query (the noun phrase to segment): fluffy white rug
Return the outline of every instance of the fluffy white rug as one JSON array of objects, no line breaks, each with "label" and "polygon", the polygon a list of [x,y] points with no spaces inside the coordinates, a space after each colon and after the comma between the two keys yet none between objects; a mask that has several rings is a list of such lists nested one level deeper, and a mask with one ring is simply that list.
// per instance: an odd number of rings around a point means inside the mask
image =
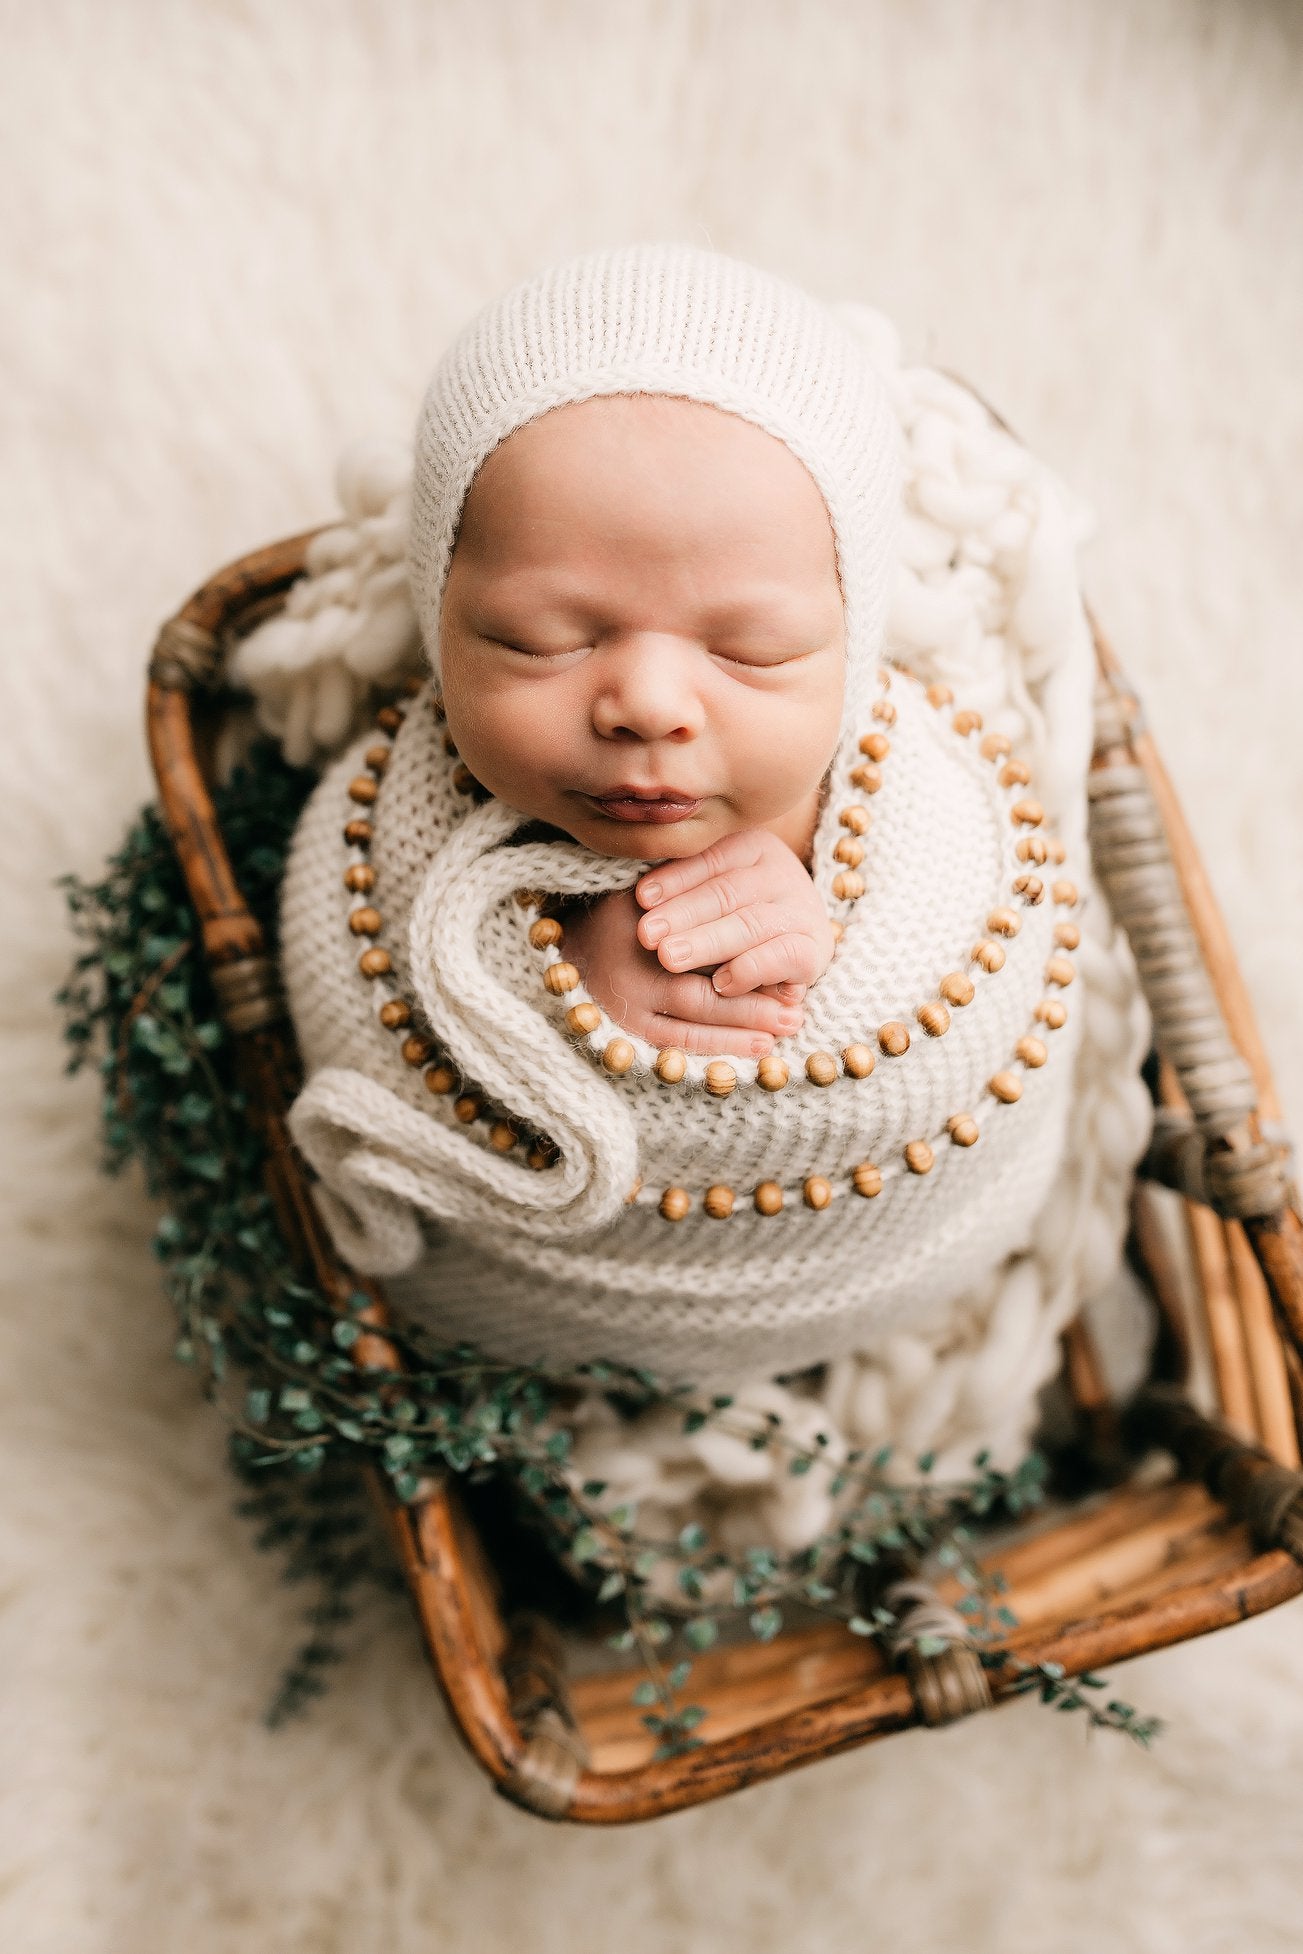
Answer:
[{"label": "fluffy white rug", "polygon": [[7,858],[4,1408],[0,1941],[16,1950],[314,1954],[654,1949],[814,1954],[877,1943],[1022,1954],[1297,1949],[1303,1896],[1293,1792],[1303,1760],[1298,1606],[1116,1672],[1125,1695],[1172,1721],[1152,1756],[1026,1703],[945,1732],[898,1739],[708,1809],[611,1837],[548,1828],[496,1802],[451,1737],[402,1604],[376,1602],[352,1660],[308,1722],[269,1736],[257,1715],[295,1631],[296,1604],[233,1516],[218,1424],[173,1362],[139,1190],[98,1180],[92,1086],[63,1083],[51,994],[68,957],[54,874],[96,865],[149,785],[139,732],[142,664],[156,623],[218,563],[330,513],[333,457],[357,433],[405,434],[434,357],[475,305],[555,255],[639,235],[695,237],[892,313],[915,355],[962,371],[1099,511],[1090,587],[1147,704],[1233,929],[1291,1117],[1302,1115],[1303,798],[1295,476],[1303,441],[1297,188],[1303,163],[1303,16],[1291,5],[882,4],[417,0],[189,0],[49,1],[5,10],[3,264],[5,699],[11,837]]}]

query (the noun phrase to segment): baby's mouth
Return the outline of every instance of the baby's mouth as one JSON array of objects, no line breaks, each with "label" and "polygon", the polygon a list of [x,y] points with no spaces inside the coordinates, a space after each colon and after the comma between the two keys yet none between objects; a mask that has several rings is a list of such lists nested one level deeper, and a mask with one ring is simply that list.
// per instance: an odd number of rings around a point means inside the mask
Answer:
[{"label": "baby's mouth", "polygon": [[682,821],[694,815],[702,805],[702,800],[681,795],[671,790],[652,796],[627,790],[619,790],[608,796],[583,796],[604,818],[630,824],[666,825]]}]

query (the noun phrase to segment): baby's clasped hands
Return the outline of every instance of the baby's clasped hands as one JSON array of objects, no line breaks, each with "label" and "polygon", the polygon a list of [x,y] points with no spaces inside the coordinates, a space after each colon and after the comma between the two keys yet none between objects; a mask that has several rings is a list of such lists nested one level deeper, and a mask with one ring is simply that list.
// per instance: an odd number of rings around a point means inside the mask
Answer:
[{"label": "baby's clasped hands", "polygon": [[567,926],[567,940],[584,968],[586,986],[620,1024],[655,1044],[675,1044],[688,1052],[764,1056],[775,1040],[801,1028],[805,990],[826,970],[836,946],[832,927],[808,872],[785,842],[761,827],[726,835],[696,856],[662,862],[633,888],[603,899]]}]

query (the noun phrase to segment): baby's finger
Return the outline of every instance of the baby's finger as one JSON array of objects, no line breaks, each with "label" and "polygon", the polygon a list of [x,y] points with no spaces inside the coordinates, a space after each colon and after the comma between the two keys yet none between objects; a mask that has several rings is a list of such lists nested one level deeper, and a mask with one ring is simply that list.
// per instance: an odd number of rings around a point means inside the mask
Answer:
[{"label": "baby's finger", "polygon": [[721,838],[698,855],[662,862],[636,883],[634,891],[637,900],[645,908],[650,908],[684,892],[717,875],[752,866],[761,858],[762,846],[757,829],[739,831]]},{"label": "baby's finger", "polygon": [[[656,954],[661,964],[670,971],[689,971],[726,963],[772,939],[792,934],[794,941],[806,940],[792,932],[792,918],[778,903],[754,902],[734,912],[668,936],[656,944]],[[799,981],[811,974],[801,964],[779,965],[778,975]]]},{"label": "baby's finger", "polygon": [[799,1029],[804,1017],[802,1007],[788,1005],[773,997],[756,993],[726,998],[718,994],[707,976],[692,974],[667,979],[656,989],[654,1000],[656,1009],[667,1016],[709,1027],[728,1027],[761,1031],[780,1036],[789,1035]]},{"label": "baby's finger", "polygon": [[637,935],[645,948],[654,949],[668,938],[710,924],[746,909],[766,905],[774,894],[773,877],[765,876],[760,864],[751,867],[741,866],[711,875],[687,891],[663,899],[638,920]]},{"label": "baby's finger", "polygon": [[771,1035],[733,1027],[706,1026],[659,1015],[651,1021],[651,1025],[645,1034],[650,1041],[662,1048],[675,1047],[690,1055],[707,1056],[723,1054],[746,1058],[762,1058],[773,1050],[775,1040]]},{"label": "baby's finger", "polygon": [[772,936],[766,941],[719,965],[712,977],[713,988],[731,1000],[746,992],[752,992],[763,986],[794,988],[803,996],[815,956],[815,946],[810,938],[793,933]]}]

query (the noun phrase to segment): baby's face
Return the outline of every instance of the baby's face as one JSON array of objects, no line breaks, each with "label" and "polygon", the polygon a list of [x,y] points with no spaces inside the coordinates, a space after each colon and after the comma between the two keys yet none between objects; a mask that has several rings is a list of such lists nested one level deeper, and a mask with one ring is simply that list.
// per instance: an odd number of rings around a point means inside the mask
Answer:
[{"label": "baby's face", "polygon": [[466,499],[443,598],[440,628],[443,691],[450,733],[470,770],[494,795],[604,855],[657,860],[694,855],[725,834],[767,827],[808,858],[823,776],[835,752],[842,704],[845,630],[831,523],[814,480],[785,444],[750,422],[702,403],[669,396],[617,394],[564,405],[519,428],[488,456]]}]

